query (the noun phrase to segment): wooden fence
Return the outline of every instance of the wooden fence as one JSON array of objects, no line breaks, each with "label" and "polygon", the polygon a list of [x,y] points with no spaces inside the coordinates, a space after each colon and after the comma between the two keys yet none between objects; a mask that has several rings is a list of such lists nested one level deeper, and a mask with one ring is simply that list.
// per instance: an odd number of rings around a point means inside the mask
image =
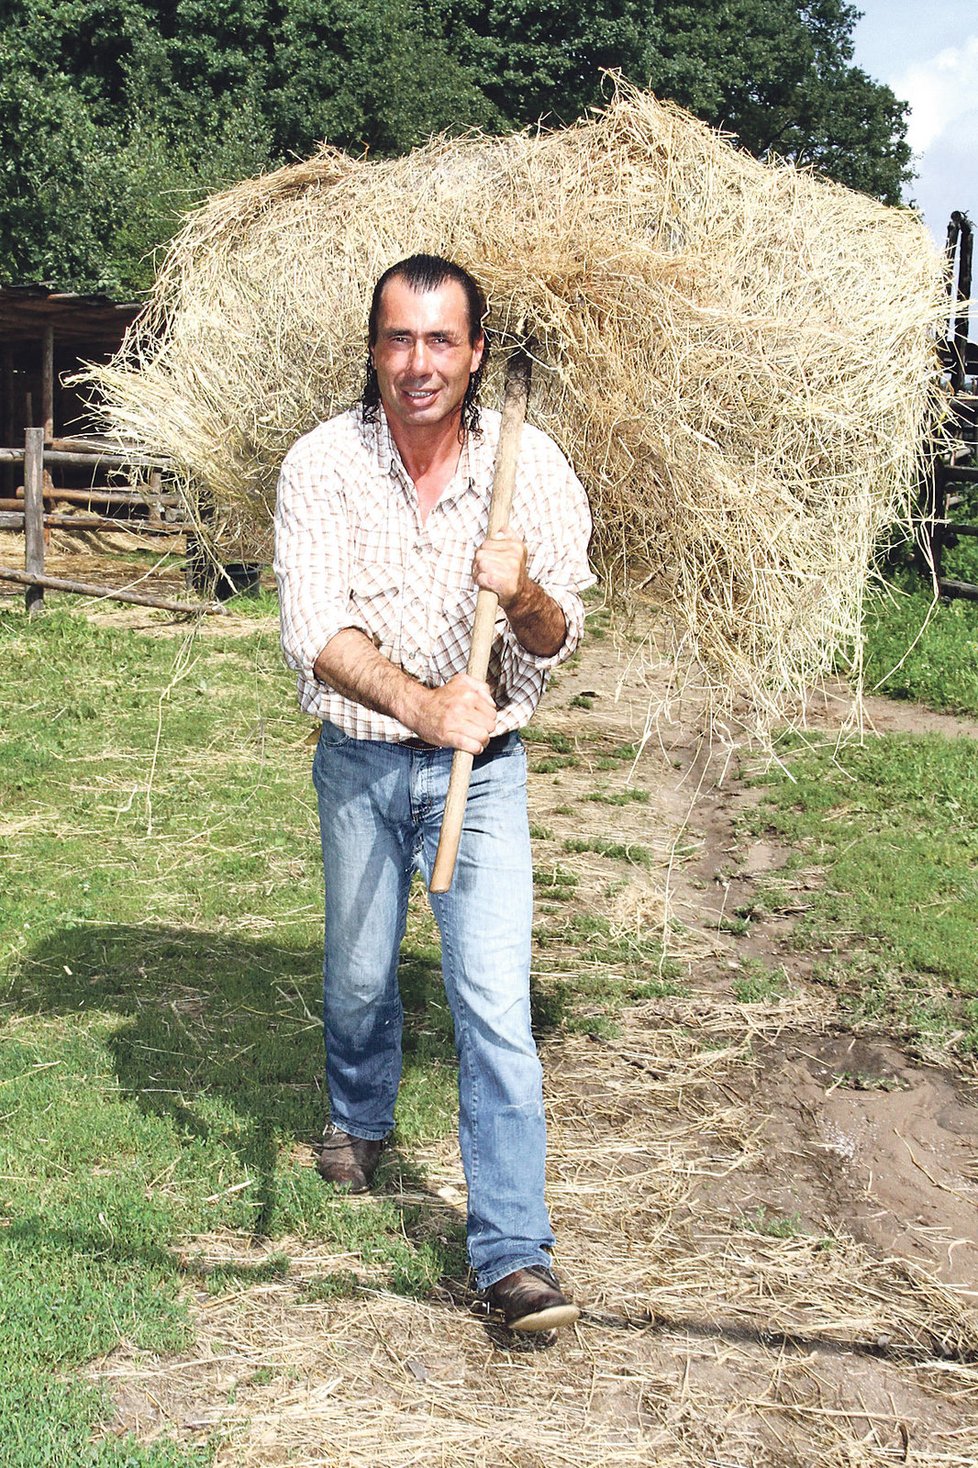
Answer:
[{"label": "wooden fence", "polygon": [[973,225],[965,213],[956,210],[951,216],[947,233],[949,312],[948,334],[940,349],[950,391],[950,424],[954,438],[951,451],[934,465],[933,478],[926,491],[929,502],[925,506],[932,568],[941,596],[978,600],[978,585],[943,576],[944,551],[953,547],[959,537],[978,537],[978,524],[962,516],[974,515],[974,499],[978,482],[978,346],[968,340],[973,264]]},{"label": "wooden fence", "polygon": [[[46,530],[55,527],[97,531],[121,527],[119,517],[100,513],[92,507],[146,509],[149,518],[140,522],[140,533],[168,535],[192,532],[193,527],[171,516],[181,508],[179,497],[161,489],[166,461],[136,454],[122,455],[93,440],[46,440],[45,428],[27,428],[24,448],[0,448],[0,464],[23,465],[23,494],[0,498],[0,529],[23,530],[25,550],[23,570],[0,565],[0,580],[24,585],[27,610],[32,614],[42,607],[45,588],[93,597],[133,603],[175,612],[199,614],[225,610],[217,601],[179,600],[129,588],[112,588],[50,576],[45,573]],[[146,489],[115,489],[107,485],[81,489],[56,488],[44,479],[48,467],[116,470],[138,468],[147,471]],[[45,500],[87,507],[88,513],[65,513],[46,507]]]}]

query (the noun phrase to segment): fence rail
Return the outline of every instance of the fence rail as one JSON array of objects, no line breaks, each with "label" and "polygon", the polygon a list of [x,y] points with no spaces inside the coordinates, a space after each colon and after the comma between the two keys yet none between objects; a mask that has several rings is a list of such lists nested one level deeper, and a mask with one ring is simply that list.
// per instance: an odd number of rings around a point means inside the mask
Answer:
[{"label": "fence rail", "polygon": [[[109,588],[45,574],[45,532],[54,525],[96,531],[119,527],[119,520],[106,515],[69,515],[46,509],[45,501],[107,506],[143,506],[157,514],[180,506],[179,497],[160,489],[160,475],[167,466],[165,459],[135,453],[129,456],[89,440],[45,440],[44,428],[26,429],[24,448],[0,448],[0,464],[23,464],[23,499],[15,495],[0,499],[0,529],[23,530],[25,547],[23,571],[0,565],[0,580],[26,586],[25,601],[29,615],[42,608],[45,588],[192,614],[223,612],[225,608],[217,601],[181,600],[126,588]],[[95,487],[88,490],[59,489],[45,484],[45,466],[148,469],[152,478],[146,492]],[[185,533],[192,525],[158,521],[139,528],[157,534]]]}]

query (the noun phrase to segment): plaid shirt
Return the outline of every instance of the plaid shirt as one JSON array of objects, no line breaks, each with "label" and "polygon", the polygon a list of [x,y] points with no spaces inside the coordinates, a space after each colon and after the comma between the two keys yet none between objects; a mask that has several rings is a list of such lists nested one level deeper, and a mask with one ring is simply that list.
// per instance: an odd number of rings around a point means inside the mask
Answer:
[{"label": "plaid shirt", "polygon": [[[483,409],[481,434],[467,434],[455,475],[422,524],[415,487],[401,461],[381,411],[377,423],[365,423],[356,407],[313,429],[292,447],[283,463],[277,491],[275,569],[280,595],[282,646],[287,663],[298,672],[301,709],[359,739],[402,740],[414,731],[345,697],[315,678],[314,663],[326,644],[343,628],[357,628],[370,638],[387,659],[429,687],[439,686],[466,668],[477,589],[472,579],[473,555],[486,536],[500,414]],[[591,521],[585,492],[555,444],[528,424],[523,429],[510,526],[528,543],[528,574],[559,604],[568,626],[565,641],[554,657],[539,657],[522,648],[502,611],[497,616],[488,680],[498,708],[497,734],[517,728],[529,721],[544,688],[549,670],[573,652],[584,628],[580,592],[595,581],[586,560]]]}]

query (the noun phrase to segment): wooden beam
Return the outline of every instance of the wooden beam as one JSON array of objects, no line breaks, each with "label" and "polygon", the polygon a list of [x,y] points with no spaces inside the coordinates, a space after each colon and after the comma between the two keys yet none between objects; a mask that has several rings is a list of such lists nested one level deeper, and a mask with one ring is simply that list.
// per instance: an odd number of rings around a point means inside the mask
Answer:
[{"label": "wooden beam", "polygon": [[960,581],[941,578],[939,582],[940,595],[948,597],[973,600],[978,601],[978,586]]},{"label": "wooden beam", "polygon": [[147,491],[112,489],[106,487],[94,486],[90,489],[63,489],[49,486],[45,491],[45,497],[51,501],[61,501],[74,504],[86,504],[91,501],[101,504],[151,508],[156,503],[165,508],[180,508],[181,502],[177,496],[167,495],[156,501],[150,499]]},{"label": "wooden beam", "polygon": [[113,468],[138,467],[153,469],[159,469],[168,467],[164,461],[136,453],[124,454],[107,450],[103,451],[65,451],[48,447],[45,451],[45,463],[63,466],[94,466],[101,465]]},{"label": "wooden beam", "polygon": [[181,601],[123,589],[112,589],[89,583],[42,575],[37,575],[0,565],[0,580],[26,585],[32,589],[48,588],[99,599],[106,599],[142,605],[183,614],[196,615],[204,614],[227,615],[227,609],[216,602],[195,602]]},{"label": "wooden beam", "polygon": [[[115,517],[71,512],[61,513],[55,512],[45,512],[43,519],[44,527],[78,531],[89,530],[116,530],[148,537],[182,536],[194,529],[192,525],[174,522],[139,522],[135,528],[132,522]],[[0,529],[13,530],[24,530],[23,499],[0,497]]]},{"label": "wooden beam", "polygon": [[52,325],[47,325],[44,329],[42,345],[42,417],[45,441],[50,441],[54,435],[54,330]]},{"label": "wooden beam", "polygon": [[28,614],[33,615],[43,607],[43,578],[45,553],[44,540],[43,466],[44,428],[27,428],[25,436],[24,479],[24,497],[25,571],[30,578],[25,598]]}]

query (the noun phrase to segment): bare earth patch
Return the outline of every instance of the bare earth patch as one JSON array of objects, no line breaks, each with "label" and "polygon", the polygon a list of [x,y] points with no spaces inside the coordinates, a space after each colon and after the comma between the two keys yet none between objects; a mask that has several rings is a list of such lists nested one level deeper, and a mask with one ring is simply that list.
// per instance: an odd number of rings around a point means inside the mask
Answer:
[{"label": "bare earth patch", "polygon": [[[604,917],[618,934],[662,935],[683,973],[679,992],[632,1006],[618,1035],[567,1033],[543,1043],[551,1132],[550,1197],[560,1243],[557,1265],[584,1309],[579,1325],[555,1341],[519,1342],[474,1312],[465,1280],[447,1280],[432,1298],[417,1302],[370,1287],[370,1266],[303,1240],[190,1239],[183,1250],[216,1264],[288,1254],[286,1276],[215,1295],[188,1286],[197,1342],[185,1355],[162,1359],[124,1346],[90,1368],[116,1405],[112,1431],[216,1445],[217,1465],[402,1468],[412,1465],[616,1465],[861,1468],[904,1462],[927,1468],[978,1462],[978,1103],[966,1077],[909,1059],[886,1037],[845,1028],[826,990],[807,982],[807,958],[784,947],[792,909],[731,938],[723,922],[785,858],[770,842],[740,843],[733,820],[749,794],[722,752],[701,746],[694,702],[633,757],[660,687],[654,669],[638,678],[609,638],[592,637],[582,658],[561,673],[537,721],[547,739],[531,742],[531,801],[543,932],[573,913]],[[425,1226],[436,1231],[464,1216],[464,1182],[452,1140],[410,1160],[426,1173]],[[731,987],[749,957],[787,975],[785,996],[737,1004]],[[877,699],[868,709],[872,725],[977,733],[974,727]],[[362,1283],[353,1298],[315,1297],[310,1285],[353,1270]],[[165,630],[159,615],[123,609],[110,615]],[[793,874],[800,909],[819,872]],[[391,1196],[416,1206],[418,1189],[393,1179]],[[833,726],[833,703],[814,721]],[[201,633],[226,631],[214,618]]]}]

